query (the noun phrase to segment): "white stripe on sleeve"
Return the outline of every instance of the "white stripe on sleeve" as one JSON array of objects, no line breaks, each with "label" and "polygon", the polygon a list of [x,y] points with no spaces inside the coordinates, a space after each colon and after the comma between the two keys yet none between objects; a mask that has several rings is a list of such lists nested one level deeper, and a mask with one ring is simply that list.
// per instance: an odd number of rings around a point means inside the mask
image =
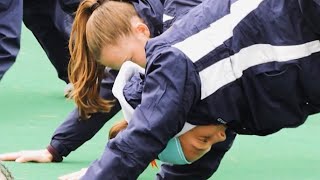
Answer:
[{"label": "white stripe on sleeve", "polygon": [[234,81],[242,76],[243,71],[253,66],[274,61],[279,62],[284,62],[292,60],[298,59],[309,56],[314,53],[320,52],[320,41],[316,40],[304,44],[287,46],[274,46],[267,44],[259,44],[253,45],[243,49],[238,53],[234,55],[227,58],[223,59],[199,72],[200,77],[201,81],[201,99],[205,98],[217,91],[218,89],[231,82]]},{"label": "white stripe on sleeve", "polygon": [[231,37],[232,37],[232,32],[236,25],[243,19],[251,12],[258,7],[263,0],[238,0],[232,4],[230,10],[231,12],[213,23],[207,28],[194,35],[189,37],[183,41],[180,42],[172,46],[177,48],[187,55],[190,59],[194,62],[198,60],[205,55],[219,46],[225,41]]}]

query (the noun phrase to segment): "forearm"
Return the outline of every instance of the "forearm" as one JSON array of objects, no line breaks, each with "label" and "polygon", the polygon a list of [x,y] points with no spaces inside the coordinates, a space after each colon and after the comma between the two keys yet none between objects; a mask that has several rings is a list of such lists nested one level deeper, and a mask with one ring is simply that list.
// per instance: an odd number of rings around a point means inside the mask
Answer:
[{"label": "forearm", "polygon": [[100,94],[104,99],[115,100],[114,105],[110,112],[106,113],[96,113],[92,114],[90,118],[86,120],[79,120],[79,113],[77,108],[71,112],[65,121],[58,127],[53,135],[48,149],[52,154],[54,156],[54,160],[61,161],[63,157],[67,156],[70,152],[75,150],[88,140],[92,138],[103,126],[106,122],[112,118],[121,109],[119,103],[115,99],[111,91],[113,85],[114,79],[117,73],[114,71],[110,71],[106,70],[105,74],[107,75],[102,82],[100,92]]},{"label": "forearm", "polygon": [[[133,180],[137,179],[137,176],[142,173],[142,171],[145,169],[145,165],[139,166],[138,166],[137,162],[134,162],[128,158],[126,158],[126,154],[122,152],[116,147],[115,146],[111,147],[110,148],[109,143],[105,150],[100,159],[92,163],[86,173],[81,179],[84,180],[89,180],[87,179],[94,180],[108,179],[117,180],[125,179],[128,180]],[[119,170],[119,167],[129,167],[122,170]]]},{"label": "forearm", "polygon": [[54,160],[61,161],[62,157],[66,157],[70,152],[75,150],[79,147],[84,143],[90,139],[103,127],[105,123],[113,117],[120,109],[118,102],[112,109],[109,113],[96,113],[92,115],[90,119],[79,121],[77,117],[78,117],[78,112],[76,109],[72,112],[70,114],[66,121],[57,128],[52,138],[49,146],[54,149],[48,148],[49,152],[57,152],[52,154],[54,156]]}]

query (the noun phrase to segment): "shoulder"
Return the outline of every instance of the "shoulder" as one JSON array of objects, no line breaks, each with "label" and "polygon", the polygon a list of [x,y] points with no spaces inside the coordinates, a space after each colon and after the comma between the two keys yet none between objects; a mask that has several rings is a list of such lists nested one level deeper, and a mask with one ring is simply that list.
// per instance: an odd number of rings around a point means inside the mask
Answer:
[{"label": "shoulder", "polygon": [[148,74],[148,71],[156,69],[162,69],[165,71],[170,71],[172,70],[176,72],[186,72],[191,70],[194,69],[194,65],[192,61],[181,51],[175,47],[171,46],[171,44],[156,38],[149,41],[146,47],[147,59],[147,65],[146,70],[147,70],[146,74]]}]

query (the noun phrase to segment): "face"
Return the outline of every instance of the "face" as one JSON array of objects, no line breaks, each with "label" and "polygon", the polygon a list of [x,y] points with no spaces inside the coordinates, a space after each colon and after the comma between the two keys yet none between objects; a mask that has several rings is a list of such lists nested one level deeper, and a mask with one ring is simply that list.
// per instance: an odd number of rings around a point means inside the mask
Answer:
[{"label": "face", "polygon": [[104,65],[113,69],[119,70],[121,66],[124,62],[129,60],[141,66],[141,67],[145,67],[146,63],[146,59],[145,46],[149,38],[150,34],[149,30],[147,26],[141,22],[141,20],[137,18],[133,18],[131,22],[132,24],[132,34],[121,38],[116,42],[116,45],[107,45],[103,47],[101,52],[100,63]]},{"label": "face", "polygon": [[226,128],[222,125],[208,125],[204,126],[197,126],[189,131],[181,135],[179,138],[184,154],[187,160],[191,162],[198,160],[200,158],[209,151],[214,144],[224,141],[226,139],[226,135],[225,132]]},{"label": "face", "polygon": [[100,59],[100,63],[104,65],[113,69],[119,70],[121,66],[124,62],[129,60],[134,62],[142,67],[144,67],[146,63],[146,59],[145,50],[144,48],[145,44],[144,44],[138,40],[133,36],[129,36],[131,37],[123,38],[119,40],[117,45],[113,45],[105,46],[102,51]]}]

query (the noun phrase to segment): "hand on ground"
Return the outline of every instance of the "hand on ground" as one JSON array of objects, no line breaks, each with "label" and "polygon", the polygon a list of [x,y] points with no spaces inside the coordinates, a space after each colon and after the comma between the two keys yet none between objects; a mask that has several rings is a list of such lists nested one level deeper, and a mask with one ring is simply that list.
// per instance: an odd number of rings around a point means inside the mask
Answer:
[{"label": "hand on ground", "polygon": [[52,156],[50,152],[46,149],[42,149],[44,150],[32,150],[16,152],[10,153],[0,154],[0,160],[3,161],[13,161],[22,163],[27,162],[36,162],[43,163],[52,162],[53,157]]}]

